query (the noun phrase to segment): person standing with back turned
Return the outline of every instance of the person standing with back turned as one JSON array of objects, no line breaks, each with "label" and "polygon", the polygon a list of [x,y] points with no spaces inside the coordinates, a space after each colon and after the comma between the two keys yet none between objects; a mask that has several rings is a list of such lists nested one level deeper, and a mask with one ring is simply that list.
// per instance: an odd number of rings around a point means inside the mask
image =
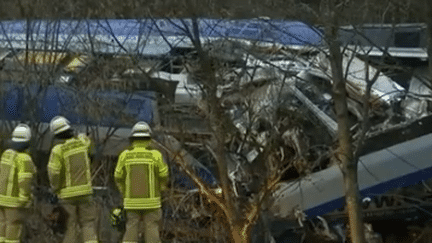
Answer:
[{"label": "person standing with back turned", "polygon": [[68,214],[67,219],[65,235],[63,241],[65,243],[70,243],[81,242],[75,238],[78,236],[76,229],[77,223],[81,228],[83,243],[97,243],[98,241],[95,222],[97,210],[92,196],[93,192],[91,180],[90,162],[89,153],[91,141],[86,135],[82,134],[75,136],[68,120],[60,115],[52,119],[50,123],[50,131],[54,134],[55,138],[60,140],[60,143],[54,146],[51,152],[48,163],[48,174],[51,186],[54,192],[59,198],[62,205]]},{"label": "person standing with back turned", "polygon": [[142,121],[134,124],[129,138],[133,147],[124,151],[120,154],[114,175],[116,183],[124,199],[123,206],[126,212],[126,230],[123,239],[123,243],[137,243],[139,234],[139,224],[141,220],[144,224],[145,229],[144,236],[146,243],[154,243],[161,242],[159,234],[159,226],[162,214],[161,209],[161,192],[167,183],[168,173],[168,166],[164,163],[162,155],[158,150],[150,149],[151,141],[151,131],[148,124]]},{"label": "person standing with back turned", "polygon": [[0,243],[19,243],[21,239],[22,227],[27,207],[31,200],[31,189],[32,181],[36,172],[36,169],[29,154],[25,151],[30,147],[31,132],[30,128],[25,124],[19,124],[14,130],[12,134],[11,144],[10,148],[3,152],[0,161]]}]

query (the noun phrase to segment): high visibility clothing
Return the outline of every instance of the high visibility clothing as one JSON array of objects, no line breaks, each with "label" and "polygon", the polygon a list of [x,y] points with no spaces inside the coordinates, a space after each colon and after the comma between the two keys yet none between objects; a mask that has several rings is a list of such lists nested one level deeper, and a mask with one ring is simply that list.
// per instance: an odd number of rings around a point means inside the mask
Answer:
[{"label": "high visibility clothing", "polygon": [[83,134],[81,134],[76,137],[67,139],[62,143],[58,144],[52,149],[48,164],[48,175],[50,180],[51,186],[59,197],[59,198],[64,199],[81,196],[92,194],[91,176],[90,167],[90,159],[88,154],[91,142],[89,138]]},{"label": "high visibility clothing", "polygon": [[168,167],[163,161],[162,154],[157,150],[149,149],[148,146],[151,141],[145,141],[137,140],[132,142],[132,149],[126,150],[120,154],[114,175],[118,187],[123,195],[124,199],[123,205],[125,209],[156,209],[161,207],[161,197],[160,193],[161,187],[161,183],[166,180],[168,173]]},{"label": "high visibility clothing", "polygon": [[[98,210],[92,196],[86,196],[84,197],[76,198],[73,200],[63,200],[62,205],[67,213],[68,217],[66,223],[66,230],[62,243],[73,243],[77,242],[90,243],[98,243],[97,227],[96,222],[97,214]],[[78,231],[77,224],[80,226],[81,230]]]},{"label": "high visibility clothing", "polygon": [[25,216],[28,215],[25,208],[20,208],[0,207],[0,243],[17,243],[21,242],[23,229],[23,221],[25,220]]},{"label": "high visibility clothing", "polygon": [[159,227],[161,223],[162,210],[160,209],[140,210],[126,210],[126,215],[127,219],[126,226],[126,230],[124,234],[122,242],[125,243],[139,243],[139,238],[140,228],[139,226],[140,222],[143,222],[143,237],[147,243],[148,242],[157,243],[161,242],[160,237],[159,231]]},{"label": "high visibility clothing", "polygon": [[31,184],[36,171],[36,169],[29,154],[22,152],[18,152],[12,149],[8,149],[2,154],[0,162],[0,206],[7,207],[24,207],[31,199]]}]

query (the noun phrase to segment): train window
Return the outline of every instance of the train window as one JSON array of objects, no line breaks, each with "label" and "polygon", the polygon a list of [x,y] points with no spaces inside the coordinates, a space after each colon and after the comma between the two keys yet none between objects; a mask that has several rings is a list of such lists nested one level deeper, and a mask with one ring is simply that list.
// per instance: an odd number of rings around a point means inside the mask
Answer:
[{"label": "train window", "polygon": [[259,28],[259,24],[255,23],[251,23],[253,24],[250,24],[246,27],[250,28],[257,29]]},{"label": "train window", "polygon": [[143,102],[137,99],[133,99],[129,101],[127,105],[127,109],[128,113],[136,115],[137,114],[139,114],[141,106]]},{"label": "train window", "polygon": [[250,29],[245,29],[243,32],[244,36],[249,37],[256,37],[259,33],[259,31],[258,30]]},{"label": "train window", "polygon": [[241,29],[233,28],[231,29],[227,29],[225,34],[227,35],[236,34],[240,33],[241,31]]},{"label": "train window", "polygon": [[8,93],[6,93],[2,94],[4,98],[3,99],[4,114],[1,115],[5,117],[8,119],[13,119],[17,120],[21,117],[22,103],[22,94],[19,89],[15,88],[13,88],[8,91],[4,91]]},{"label": "train window", "polygon": [[396,32],[395,34],[395,38],[394,43],[395,41],[395,47],[419,47],[420,43],[420,32]]},{"label": "train window", "polygon": [[158,24],[160,28],[164,28],[166,25],[164,21],[163,20],[159,20],[158,23]]}]

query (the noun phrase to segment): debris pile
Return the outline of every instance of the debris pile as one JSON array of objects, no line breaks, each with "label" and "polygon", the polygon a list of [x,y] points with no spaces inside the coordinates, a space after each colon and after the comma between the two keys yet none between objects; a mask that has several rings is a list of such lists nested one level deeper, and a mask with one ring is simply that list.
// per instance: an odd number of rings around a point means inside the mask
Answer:
[{"label": "debris pile", "polygon": [[[288,181],[304,177],[333,165],[333,146],[337,132],[336,116],[333,107],[331,70],[326,51],[311,48],[305,49],[291,48],[287,46],[258,46],[255,42],[224,40],[204,42],[203,49],[209,56],[217,83],[216,94],[226,117],[226,141],[228,174],[236,197],[247,200],[257,194],[271,169],[283,171],[282,180]],[[199,168],[209,167],[212,174],[217,177],[211,152],[206,145],[211,143],[211,128],[206,119],[207,114],[205,100],[207,94],[201,82],[207,77],[199,72],[199,58],[194,46],[164,57],[145,57],[133,58],[115,55],[98,59],[82,54],[58,53],[49,56],[40,52],[27,53],[6,51],[0,53],[1,75],[7,80],[14,80],[20,71],[16,62],[30,55],[32,61],[42,65],[37,67],[54,65],[62,68],[54,68],[48,73],[57,72],[47,84],[68,89],[83,87],[101,90],[113,89],[129,92],[133,90],[156,92],[156,105],[152,103],[144,108],[154,109],[155,113],[147,114],[139,103],[125,106],[137,115],[151,116],[158,127],[181,142],[183,146],[200,154],[210,155],[197,162]],[[429,125],[431,90],[425,70],[426,64],[420,61],[418,66],[393,67],[384,61],[373,60],[353,49],[345,49],[343,55],[343,66],[347,90],[351,129],[354,138],[358,137],[365,119],[364,107],[369,107],[367,116],[370,128],[366,135],[366,141],[374,141],[373,146],[366,146],[359,154],[366,154],[379,148],[401,142],[422,133],[421,128]],[[104,152],[112,156],[126,145],[127,132],[123,129],[106,130],[107,137],[96,136],[101,141],[111,139]],[[413,133],[409,136],[389,141],[386,137],[401,132]],[[185,208],[181,210],[197,215],[196,208]],[[327,237],[336,237],[325,228]],[[402,72],[405,79],[394,78]],[[365,95],[370,87],[370,97]],[[115,102],[108,106],[120,105]],[[414,129],[413,124],[421,127]]]}]

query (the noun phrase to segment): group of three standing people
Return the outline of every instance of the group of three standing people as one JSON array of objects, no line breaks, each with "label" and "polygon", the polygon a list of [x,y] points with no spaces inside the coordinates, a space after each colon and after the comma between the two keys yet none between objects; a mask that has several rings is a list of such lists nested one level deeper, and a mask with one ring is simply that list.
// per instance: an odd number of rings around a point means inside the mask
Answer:
[{"label": "group of three standing people", "polygon": [[[60,115],[52,119],[49,128],[59,142],[52,148],[48,163],[48,174],[51,187],[53,191],[58,197],[67,214],[66,229],[63,242],[68,243],[82,242],[87,243],[99,243],[96,228],[96,206],[92,196],[93,192],[92,187],[90,166],[91,162],[89,154],[91,143],[90,139],[84,134],[75,134],[68,120]],[[123,205],[127,215],[126,230],[122,241],[130,243],[138,242],[140,220],[146,225],[144,234],[146,242],[160,242],[159,231],[159,222],[161,218],[161,197],[160,192],[168,176],[168,167],[163,161],[161,153],[157,150],[150,148],[151,142],[150,128],[146,122],[138,122],[133,128],[129,137],[132,147],[122,152],[119,157],[114,176],[117,185],[124,198]],[[19,124],[12,133],[9,149],[3,152],[0,161],[0,243],[18,243],[21,239],[23,221],[32,198],[31,189],[36,172],[36,168],[28,151],[31,140],[31,130],[26,124]],[[78,224],[81,228],[81,235],[77,230]]]}]

